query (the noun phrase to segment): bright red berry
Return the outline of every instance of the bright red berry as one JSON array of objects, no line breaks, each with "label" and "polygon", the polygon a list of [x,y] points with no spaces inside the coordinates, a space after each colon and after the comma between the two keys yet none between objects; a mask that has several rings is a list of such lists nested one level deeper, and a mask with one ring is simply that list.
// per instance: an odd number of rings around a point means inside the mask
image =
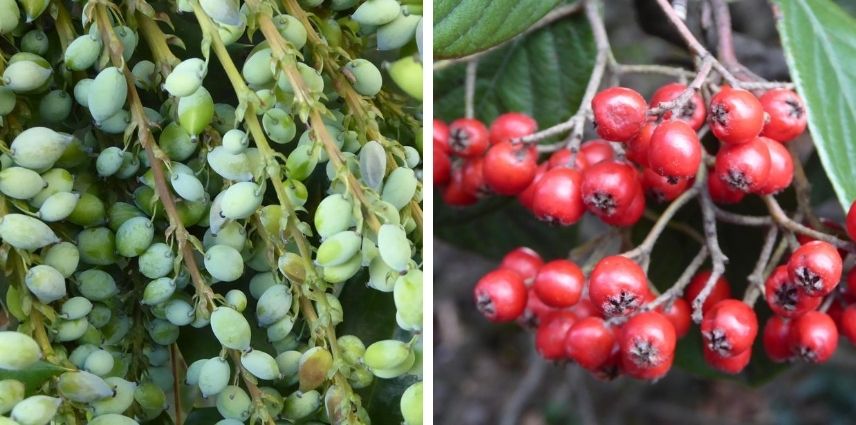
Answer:
[{"label": "bright red berry", "polygon": [[[714,305],[723,300],[731,298],[731,288],[729,282],[721,275],[714,284],[714,286],[702,306],[703,313],[707,313]],[[703,289],[711,274],[711,270],[704,270],[699,272],[694,276],[689,284],[685,289],[684,294],[684,299],[688,301],[691,305],[695,299]]]},{"label": "bright red berry", "polygon": [[703,355],[708,364],[715,369],[721,372],[729,374],[738,374],[746,367],[751,359],[751,348],[735,355],[726,357],[722,357],[705,346],[703,349]]},{"label": "bright red berry", "polygon": [[594,165],[598,163],[614,159],[615,154],[610,142],[600,139],[594,139],[583,143],[578,154],[584,161],[586,167]]},{"label": "bright red berry", "polygon": [[741,201],[745,197],[746,193],[732,188],[722,179],[718,176],[713,174],[713,170],[709,170],[709,175],[707,179],[707,189],[713,201],[719,204],[733,204]]},{"label": "bright red berry", "polygon": [[623,326],[619,340],[622,370],[628,375],[635,378],[653,380],[664,376],[670,368],[673,361],[676,342],[675,329],[669,320],[661,314],[655,311],[651,311],[638,314],[630,318],[627,323]]},{"label": "bright red berry", "polygon": [[627,164],[614,161],[605,161],[588,167],[582,174],[581,194],[583,202],[589,211],[602,218],[626,211],[636,195],[642,189],[637,177],[637,173],[633,167]]},{"label": "bright red berry", "polygon": [[506,254],[503,258],[500,267],[512,270],[518,273],[527,285],[532,283],[539,270],[544,263],[539,254],[530,248],[526,247],[518,247]]},{"label": "bright red berry", "polygon": [[[584,170],[588,165],[585,158],[579,153],[576,155],[572,155],[571,151],[567,149],[560,149],[552,153],[548,161],[548,168],[564,167],[569,168],[574,168],[578,170]],[[575,157],[574,161],[571,160],[572,156]]]},{"label": "bright red berry", "polygon": [[575,322],[567,333],[564,346],[566,356],[585,369],[594,371],[599,369],[608,361],[616,343],[616,337],[614,332],[603,319],[596,317],[588,317]]},{"label": "bright red berry", "polygon": [[452,169],[450,179],[442,194],[443,202],[448,205],[453,206],[466,206],[475,204],[478,200],[474,192],[470,191],[466,186],[464,182],[464,171],[462,167]]},{"label": "bright red berry", "polygon": [[538,128],[537,122],[531,117],[525,114],[516,112],[509,112],[498,116],[493,122],[490,127],[489,132],[490,143],[495,144],[515,139],[535,133]]},{"label": "bright red berry", "polygon": [[538,297],[531,286],[528,290],[527,302],[524,311],[517,320],[520,325],[531,329],[537,328],[545,316],[557,310],[547,305],[542,301]]},{"label": "bright red berry", "polygon": [[804,132],[807,122],[807,116],[805,106],[800,96],[792,90],[781,88],[776,88],[765,92],[759,99],[764,111],[768,114],[769,118],[763,128],[762,135],[781,142],[787,142],[797,137]]},{"label": "bright red berry", "polygon": [[433,121],[433,141],[435,145],[435,151],[438,147],[446,153],[449,153],[449,141],[450,133],[448,125],[444,121],[435,118]]},{"label": "bright red berry", "polygon": [[766,137],[759,137],[758,140],[765,144],[768,149],[770,160],[770,168],[765,182],[757,193],[764,195],[775,194],[787,188],[791,183],[793,178],[794,170],[793,160],[788,150],[780,143]]},{"label": "bright red berry", "polygon": [[618,227],[628,227],[636,224],[643,215],[644,213],[646,202],[644,192],[640,189],[635,195],[633,199],[626,209],[610,216],[600,216],[602,221],[607,224]]},{"label": "bright red berry", "polygon": [[786,266],[778,266],[771,274],[765,282],[765,298],[772,311],[777,315],[785,317],[796,317],[816,308],[820,305],[822,298],[807,295],[789,276],[788,270]]},{"label": "bright red berry", "polygon": [[824,363],[833,355],[838,343],[838,331],[834,322],[827,314],[816,311],[811,311],[793,320],[789,337],[791,350],[803,360],[814,363]]},{"label": "bright red berry", "polygon": [[838,284],[841,278],[843,265],[841,258],[836,248],[831,244],[821,241],[812,241],[796,249],[792,254],[787,265],[789,276],[806,294],[813,296],[823,296],[831,292]]},{"label": "bright red berry", "polygon": [[756,137],[748,142],[723,146],[717,154],[712,178],[719,178],[731,189],[746,192],[757,192],[766,185],[770,167],[770,156],[768,147]]},{"label": "bright red berry", "polygon": [[452,153],[464,157],[471,158],[481,156],[487,149],[489,145],[489,134],[487,129],[481,121],[475,119],[465,118],[461,118],[452,122],[449,127],[449,145]]},{"label": "bright red berry", "polygon": [[530,211],[533,209],[535,198],[535,194],[538,184],[544,175],[549,169],[549,164],[545,162],[539,165],[532,180],[526,189],[525,189],[517,195],[518,202]]},{"label": "bright red berry", "polygon": [[681,178],[689,178],[695,176],[701,163],[702,149],[697,133],[686,123],[682,121],[674,120],[661,123],[654,131],[651,137],[648,152],[648,167],[652,169],[659,174],[667,177],[672,181],[676,182]]},{"label": "bright red berry", "polygon": [[764,125],[764,112],[761,103],[751,92],[742,89],[724,88],[711,98],[708,118],[711,131],[715,137],[724,143],[731,144],[746,143],[759,135]]},{"label": "bright red berry", "polygon": [[637,263],[623,256],[609,256],[599,260],[589,277],[589,295],[592,302],[599,311],[603,317],[623,316],[634,312],[640,308],[648,296],[649,292],[646,274]]},{"label": "bright red berry", "polygon": [[851,343],[856,344],[856,304],[852,304],[843,309],[839,322],[841,334],[847,338]]},{"label": "bright red berry", "polygon": [[642,96],[634,90],[622,87],[613,87],[604,90],[595,95],[591,103],[597,132],[600,137],[607,140],[625,142],[638,133],[647,120],[647,104]]},{"label": "bright red berry", "polygon": [[497,269],[486,274],[479,280],[474,289],[475,302],[478,309],[485,317],[494,322],[508,322],[517,319],[524,311],[527,301],[527,289],[521,277],[513,271],[505,269]]},{"label": "bright red berry", "polygon": [[642,186],[645,192],[652,196],[659,203],[671,201],[681,195],[687,188],[689,184],[689,180],[684,178],[677,179],[673,184],[670,179],[659,174],[647,168],[642,171]]},{"label": "bright red berry", "polygon": [[433,164],[433,179],[435,186],[444,186],[449,183],[451,176],[451,162],[448,154],[441,148],[437,142],[434,142],[434,148],[433,153],[434,157]]},{"label": "bright red berry", "polygon": [[758,332],[758,326],[756,314],[748,305],[738,300],[726,299],[717,303],[705,314],[701,324],[701,330],[705,346],[721,357],[729,357],[741,353],[750,348]]},{"label": "bright red berry", "polygon": [[856,240],[856,200],[851,205],[848,211],[846,218],[846,230],[848,235],[852,240]]},{"label": "bright red berry", "polygon": [[583,318],[597,316],[600,314],[598,309],[594,305],[591,301],[587,294],[584,294],[578,302],[578,303],[571,307],[569,310],[574,312],[579,318]]},{"label": "bright red berry", "polygon": [[537,153],[534,147],[521,144],[516,144],[506,141],[492,145],[485,155],[483,169],[485,183],[494,192],[500,195],[516,195],[524,190],[532,182],[537,170]]},{"label": "bright red berry", "polygon": [[465,190],[471,193],[477,198],[485,197],[491,194],[490,188],[486,184],[484,176],[484,160],[482,156],[477,158],[471,158],[466,161],[462,168],[463,177],[462,182]]},{"label": "bright red berry", "polygon": [[657,309],[671,322],[675,329],[676,337],[681,338],[689,332],[691,325],[691,309],[689,303],[685,300],[681,298],[677,298]]},{"label": "bright red berry", "polygon": [[[703,99],[696,90],[691,97],[684,105],[680,105],[675,111],[674,119],[680,120],[689,124],[693,129],[698,130],[703,126],[706,116],[706,110]],[[650,107],[655,108],[659,103],[672,101],[677,98],[687,89],[686,85],[678,83],[672,83],[660,87],[652,96],[650,102]],[[662,115],[664,120],[668,120],[672,118],[672,111],[669,111]]]},{"label": "bright red berry", "polygon": [[556,168],[546,172],[539,181],[535,189],[532,210],[536,217],[545,221],[566,226],[576,223],[582,216],[585,210],[582,200],[581,191],[582,177],[578,171],[568,168]]},{"label": "bright red berry", "polygon": [[544,316],[536,331],[535,340],[536,349],[543,358],[550,360],[557,360],[565,358],[565,340],[569,330],[573,324],[577,321],[577,317],[572,312],[566,311],[555,311]]},{"label": "bright red berry", "polygon": [[637,135],[628,141],[625,154],[628,159],[641,166],[646,167],[648,166],[649,149],[651,138],[658,124],[651,122],[647,122],[642,128]]},{"label": "bright red berry", "polygon": [[541,267],[533,283],[533,287],[541,300],[552,307],[559,308],[566,308],[575,304],[579,301],[585,282],[585,278],[580,268],[574,263],[567,260],[560,259],[548,262]]},{"label": "bright red berry", "polygon": [[789,319],[778,316],[772,316],[766,323],[764,327],[762,338],[763,345],[768,357],[773,361],[779,363],[787,361],[791,359],[793,355],[790,346],[789,338],[791,323]]}]

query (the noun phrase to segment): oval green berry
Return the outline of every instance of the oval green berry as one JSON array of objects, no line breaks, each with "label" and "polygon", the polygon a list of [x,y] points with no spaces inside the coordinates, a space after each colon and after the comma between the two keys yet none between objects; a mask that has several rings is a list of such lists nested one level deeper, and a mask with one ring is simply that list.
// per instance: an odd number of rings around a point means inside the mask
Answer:
[{"label": "oval green berry", "polygon": [[113,394],[113,389],[101,378],[94,374],[84,371],[64,372],[59,378],[57,384],[57,388],[62,396],[67,399],[75,402],[84,403],[88,403],[109,397]]},{"label": "oval green berry", "polygon": [[60,221],[68,217],[75,209],[80,197],[80,194],[69,192],[58,192],[46,199],[38,211],[38,217],[44,221],[49,222],[55,222]]},{"label": "oval green berry", "polygon": [[220,343],[225,347],[238,350],[244,350],[249,349],[251,333],[249,324],[242,314],[233,309],[226,307],[216,307],[211,316],[211,326],[214,333]]},{"label": "oval green berry", "polygon": [[11,156],[15,163],[21,166],[35,170],[42,170],[50,168],[62,155],[67,146],[71,143],[72,137],[67,135],[61,134],[51,129],[43,127],[32,127],[23,131],[15,138],[10,146]]},{"label": "oval green berry", "polygon": [[47,425],[54,417],[62,401],[60,398],[55,398],[43,395],[35,395],[25,399],[17,404],[13,409],[11,413],[11,419],[21,425]]},{"label": "oval green berry", "polygon": [[218,394],[224,390],[228,385],[231,374],[231,368],[226,360],[219,357],[214,357],[204,362],[201,367],[198,379],[198,385],[202,393],[203,397],[207,397]]},{"label": "oval green berry", "polygon": [[128,220],[123,223],[116,232],[115,239],[117,253],[125,257],[136,257],[145,252],[151,244],[154,236],[154,227],[152,223],[148,218],[140,217],[136,217]]},{"label": "oval green berry", "polygon": [[0,239],[17,249],[28,250],[34,250],[60,241],[51,228],[37,218],[15,213],[10,213],[0,218]]},{"label": "oval green berry", "polygon": [[5,347],[15,347],[15,350],[0,350],[0,368],[14,371],[27,369],[42,358],[41,350],[35,340],[29,336],[18,332],[10,331],[0,331],[0,346]]},{"label": "oval green berry", "polygon": [[28,199],[37,195],[40,191],[46,187],[46,183],[38,173],[30,169],[22,167],[13,167],[15,166],[0,170],[0,191],[4,195],[16,199]]},{"label": "oval green berry", "polygon": [[30,292],[43,303],[49,303],[66,297],[66,289],[65,278],[59,271],[48,265],[36,265],[28,270],[25,276],[25,283]]}]

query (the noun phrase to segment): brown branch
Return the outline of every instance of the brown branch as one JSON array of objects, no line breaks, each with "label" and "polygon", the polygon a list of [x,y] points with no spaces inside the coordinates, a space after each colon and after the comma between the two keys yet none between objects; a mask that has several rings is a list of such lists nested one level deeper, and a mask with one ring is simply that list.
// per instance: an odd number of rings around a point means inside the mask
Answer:
[{"label": "brown branch", "polygon": [[704,58],[698,72],[693,80],[681,94],[672,100],[658,103],[655,107],[649,110],[647,114],[654,116],[658,116],[662,115],[666,112],[671,111],[684,106],[690,101],[692,97],[702,86],[711,72],[714,60],[709,56]]},{"label": "brown branch", "polygon": [[697,323],[701,322],[703,316],[702,307],[712,291],[717,280],[721,277],[725,270],[728,259],[723,253],[719,245],[716,224],[716,219],[710,194],[707,190],[702,190],[699,197],[701,210],[702,208],[704,233],[711,256],[712,262],[712,270],[710,275],[703,288],[692,303],[693,312],[692,317],[693,321]]},{"label": "brown branch", "polygon": [[768,216],[753,216],[738,214],[724,210],[715,205],[714,206],[714,211],[717,219],[723,222],[745,226],[768,226],[773,224],[773,220]]},{"label": "brown branch", "polygon": [[792,232],[808,236],[812,238],[826,242],[849,252],[856,252],[856,244],[805,226],[789,218],[772,195],[767,195],[762,197],[767,207],[771,217],[778,225]]}]

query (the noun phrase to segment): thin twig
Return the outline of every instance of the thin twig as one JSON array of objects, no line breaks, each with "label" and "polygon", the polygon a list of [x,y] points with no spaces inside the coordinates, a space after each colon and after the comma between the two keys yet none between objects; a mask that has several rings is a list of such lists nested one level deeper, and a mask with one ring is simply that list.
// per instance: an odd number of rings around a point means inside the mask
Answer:
[{"label": "thin twig", "polygon": [[703,216],[703,224],[706,241],[711,254],[712,264],[712,270],[708,279],[703,288],[693,301],[692,304],[693,311],[692,316],[693,321],[697,323],[701,322],[703,314],[702,309],[704,303],[712,291],[717,280],[721,277],[725,270],[728,259],[721,250],[718,240],[716,225],[716,219],[713,207],[713,203],[708,190],[702,190],[699,197],[701,207]]},{"label": "thin twig", "polygon": [[764,273],[773,251],[778,235],[778,227],[771,226],[766,235],[759,257],[753,270],[747,278],[748,286],[744,294],[743,302],[751,306],[754,304],[758,296],[764,292],[764,282],[766,277]]},{"label": "thin twig", "polygon": [[613,72],[620,75],[629,74],[656,74],[679,78],[684,78],[686,79],[694,77],[695,74],[691,71],[683,68],[662,65],[644,64],[615,64],[612,69]]},{"label": "thin twig", "polygon": [[838,248],[851,252],[856,252],[856,245],[853,243],[805,226],[789,218],[772,195],[767,195],[762,197],[767,207],[771,217],[778,225],[792,232],[808,236],[814,239],[820,240],[834,245]]},{"label": "thin twig", "polygon": [[478,59],[474,59],[467,62],[465,86],[465,114],[466,118],[474,118],[474,102],[476,87],[476,81],[478,66]]},{"label": "thin twig", "polygon": [[714,209],[717,219],[724,222],[738,225],[749,226],[768,226],[773,224],[773,220],[768,216],[752,216],[739,214],[727,211],[715,206]]},{"label": "thin twig", "polygon": [[654,116],[660,116],[669,111],[684,107],[687,103],[691,101],[692,96],[701,88],[711,71],[714,60],[712,57],[708,56],[703,59],[698,72],[693,80],[681,94],[672,100],[658,103],[655,107],[650,109],[648,114]]},{"label": "thin twig", "polygon": [[692,280],[697,271],[705,262],[709,255],[709,251],[707,246],[703,246],[684,271],[672,287],[665,291],[655,299],[643,307],[643,311],[649,311],[654,309],[674,298],[681,296],[685,288]]}]

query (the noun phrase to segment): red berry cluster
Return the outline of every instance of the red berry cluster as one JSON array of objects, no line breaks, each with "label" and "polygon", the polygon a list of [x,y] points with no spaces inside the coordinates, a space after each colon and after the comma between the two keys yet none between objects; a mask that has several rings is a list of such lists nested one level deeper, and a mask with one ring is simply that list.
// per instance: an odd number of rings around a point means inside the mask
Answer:
[{"label": "red berry cluster", "polygon": [[751,92],[725,86],[711,98],[707,108],[701,95],[695,91],[683,105],[669,105],[681,101],[687,89],[684,84],[674,83],[659,88],[648,103],[637,91],[622,87],[608,88],[595,95],[591,104],[596,130],[601,139],[584,142],[577,153],[561,148],[539,164],[538,152],[534,146],[514,141],[537,131],[537,122],[520,112],[503,114],[487,128],[476,119],[457,119],[448,126],[440,120],[434,120],[434,184],[441,188],[444,202],[450,205],[463,206],[476,203],[480,197],[491,195],[514,196],[539,219],[561,225],[574,225],[587,211],[609,224],[623,227],[635,224],[644,213],[647,194],[659,202],[674,200],[690,186],[703,160],[703,149],[697,132],[708,120],[712,134],[722,142],[707,184],[713,200],[722,203],[736,203],[748,193],[773,194],[789,186],[793,176],[793,164],[790,154],[782,144],[802,133],[807,125],[803,102],[795,92],[784,89],[773,89],[756,98]]}]

